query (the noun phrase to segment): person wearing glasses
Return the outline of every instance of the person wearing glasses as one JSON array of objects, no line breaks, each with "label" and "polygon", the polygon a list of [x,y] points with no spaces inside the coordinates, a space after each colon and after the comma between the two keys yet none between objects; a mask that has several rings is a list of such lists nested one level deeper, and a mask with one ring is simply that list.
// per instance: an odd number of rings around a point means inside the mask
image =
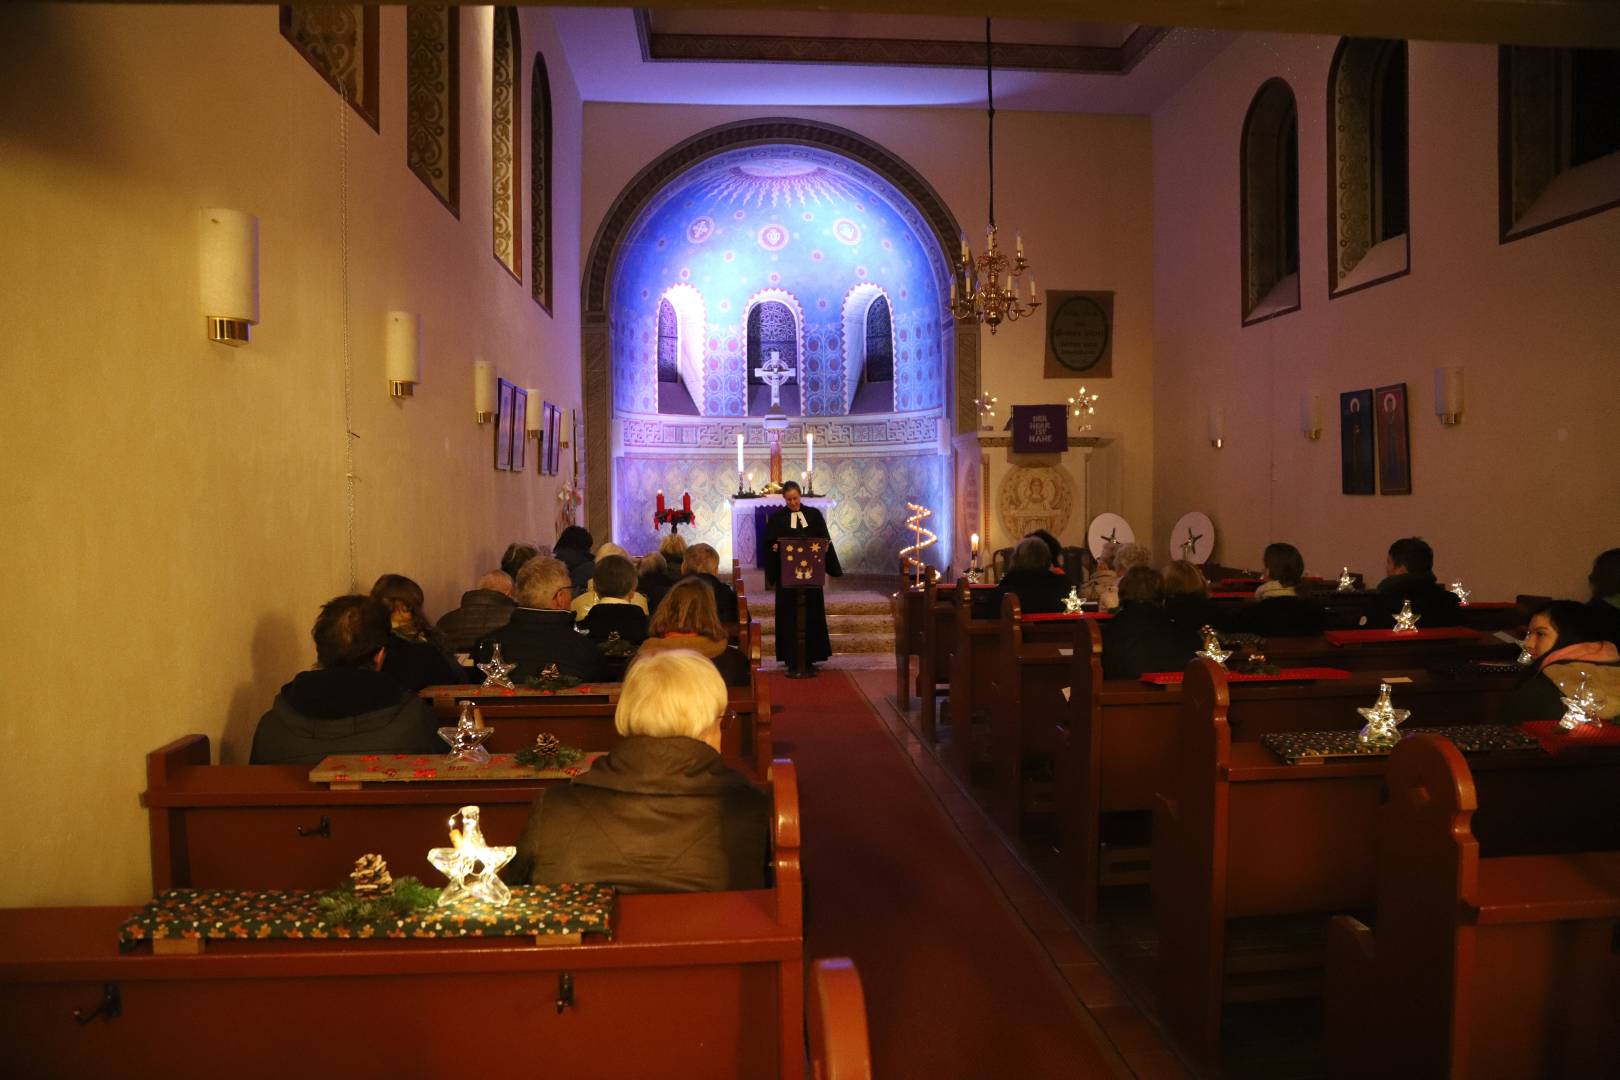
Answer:
[{"label": "person wearing glasses", "polygon": [[484,640],[490,645],[500,644],[505,662],[518,664],[510,678],[519,682],[540,674],[547,666],[556,665],[561,674],[589,681],[602,678],[603,658],[589,636],[575,632],[575,620],[570,608],[574,589],[568,566],[554,557],[537,556],[529,560],[519,572],[514,591],[516,605],[508,624]]}]

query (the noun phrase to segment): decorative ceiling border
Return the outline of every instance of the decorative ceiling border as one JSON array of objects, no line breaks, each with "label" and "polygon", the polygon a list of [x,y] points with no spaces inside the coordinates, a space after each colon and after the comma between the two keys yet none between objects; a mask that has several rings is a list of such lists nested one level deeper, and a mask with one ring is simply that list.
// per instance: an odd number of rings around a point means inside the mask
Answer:
[{"label": "decorative ceiling border", "polygon": [[[649,9],[637,8],[634,14],[642,58],[646,62],[682,62],[791,63],[868,66],[913,66],[978,69],[984,65],[984,45],[979,41],[820,37],[731,34],[662,34],[651,29]],[[1167,33],[1166,28],[1139,24],[1119,47],[1000,43],[993,45],[992,57],[995,68],[1085,74],[1126,75]]]}]

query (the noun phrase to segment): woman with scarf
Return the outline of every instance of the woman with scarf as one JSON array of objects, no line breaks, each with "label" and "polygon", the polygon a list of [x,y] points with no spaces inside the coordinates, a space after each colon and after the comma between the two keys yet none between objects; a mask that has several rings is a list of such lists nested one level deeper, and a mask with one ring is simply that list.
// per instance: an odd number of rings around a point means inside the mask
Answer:
[{"label": "woman with scarf", "polygon": [[1525,646],[1535,659],[1534,672],[1509,694],[1503,722],[1516,724],[1528,721],[1558,720],[1566,711],[1561,699],[1574,691],[1585,677],[1588,689],[1599,697],[1597,713],[1609,722],[1620,716],[1620,654],[1614,644],[1600,638],[1584,605],[1574,601],[1558,599],[1531,617]]},{"label": "woman with scarf", "polygon": [[383,574],[373,585],[370,595],[388,608],[391,616],[391,631],[380,670],[408,691],[416,692],[430,685],[461,684],[469,681],[468,674],[443,647],[424,611],[424,592],[411,578],[396,574]]}]

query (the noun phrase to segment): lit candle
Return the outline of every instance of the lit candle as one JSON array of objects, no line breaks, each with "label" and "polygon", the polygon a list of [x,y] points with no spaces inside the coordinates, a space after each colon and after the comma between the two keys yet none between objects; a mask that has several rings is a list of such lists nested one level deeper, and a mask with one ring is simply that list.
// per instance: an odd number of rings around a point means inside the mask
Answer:
[{"label": "lit candle", "polygon": [[1005,275],[1004,282],[1004,292],[1010,295],[1013,293],[1012,277],[1010,273]]},{"label": "lit candle", "polygon": [[665,509],[665,501],[663,492],[661,489],[657,491],[656,506],[656,510],[661,514]]},{"label": "lit candle", "polygon": [[801,476],[800,478],[802,486],[807,481],[808,477],[808,471],[801,471]]},{"label": "lit candle", "polygon": [[744,447],[745,437],[743,433],[737,434],[737,467],[740,474],[744,469]]},{"label": "lit candle", "polygon": [[1031,300],[1035,300],[1037,297],[1037,290],[1035,280],[1032,275],[1030,282],[1030,296]]},{"label": "lit candle", "polygon": [[968,262],[970,258],[970,251],[965,233],[961,234],[961,256],[964,263]]},{"label": "lit candle", "polygon": [[691,506],[689,493],[683,493],[683,511],[689,513]]},{"label": "lit candle", "polygon": [[752,490],[752,474],[750,471],[747,475],[747,480],[750,490]]},{"label": "lit candle", "polygon": [[1020,233],[1015,234],[1016,252],[1017,256],[1022,259],[1024,255],[1024,247]]},{"label": "lit candle", "polygon": [[976,532],[971,534],[970,541],[971,552],[974,556],[978,555],[980,547],[980,536]]},{"label": "lit candle", "polygon": [[807,433],[806,437],[807,451],[807,463],[806,467],[808,471],[813,471],[814,466],[813,462],[814,440],[813,433]]}]

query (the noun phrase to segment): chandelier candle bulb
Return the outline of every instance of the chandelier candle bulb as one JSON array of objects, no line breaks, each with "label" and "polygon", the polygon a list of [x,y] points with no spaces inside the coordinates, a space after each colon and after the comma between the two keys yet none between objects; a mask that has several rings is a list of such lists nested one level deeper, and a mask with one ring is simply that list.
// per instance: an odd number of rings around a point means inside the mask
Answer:
[{"label": "chandelier candle bulb", "polygon": [[1015,246],[1017,255],[1021,260],[1024,255],[1024,248],[1021,233],[1015,233]]}]

